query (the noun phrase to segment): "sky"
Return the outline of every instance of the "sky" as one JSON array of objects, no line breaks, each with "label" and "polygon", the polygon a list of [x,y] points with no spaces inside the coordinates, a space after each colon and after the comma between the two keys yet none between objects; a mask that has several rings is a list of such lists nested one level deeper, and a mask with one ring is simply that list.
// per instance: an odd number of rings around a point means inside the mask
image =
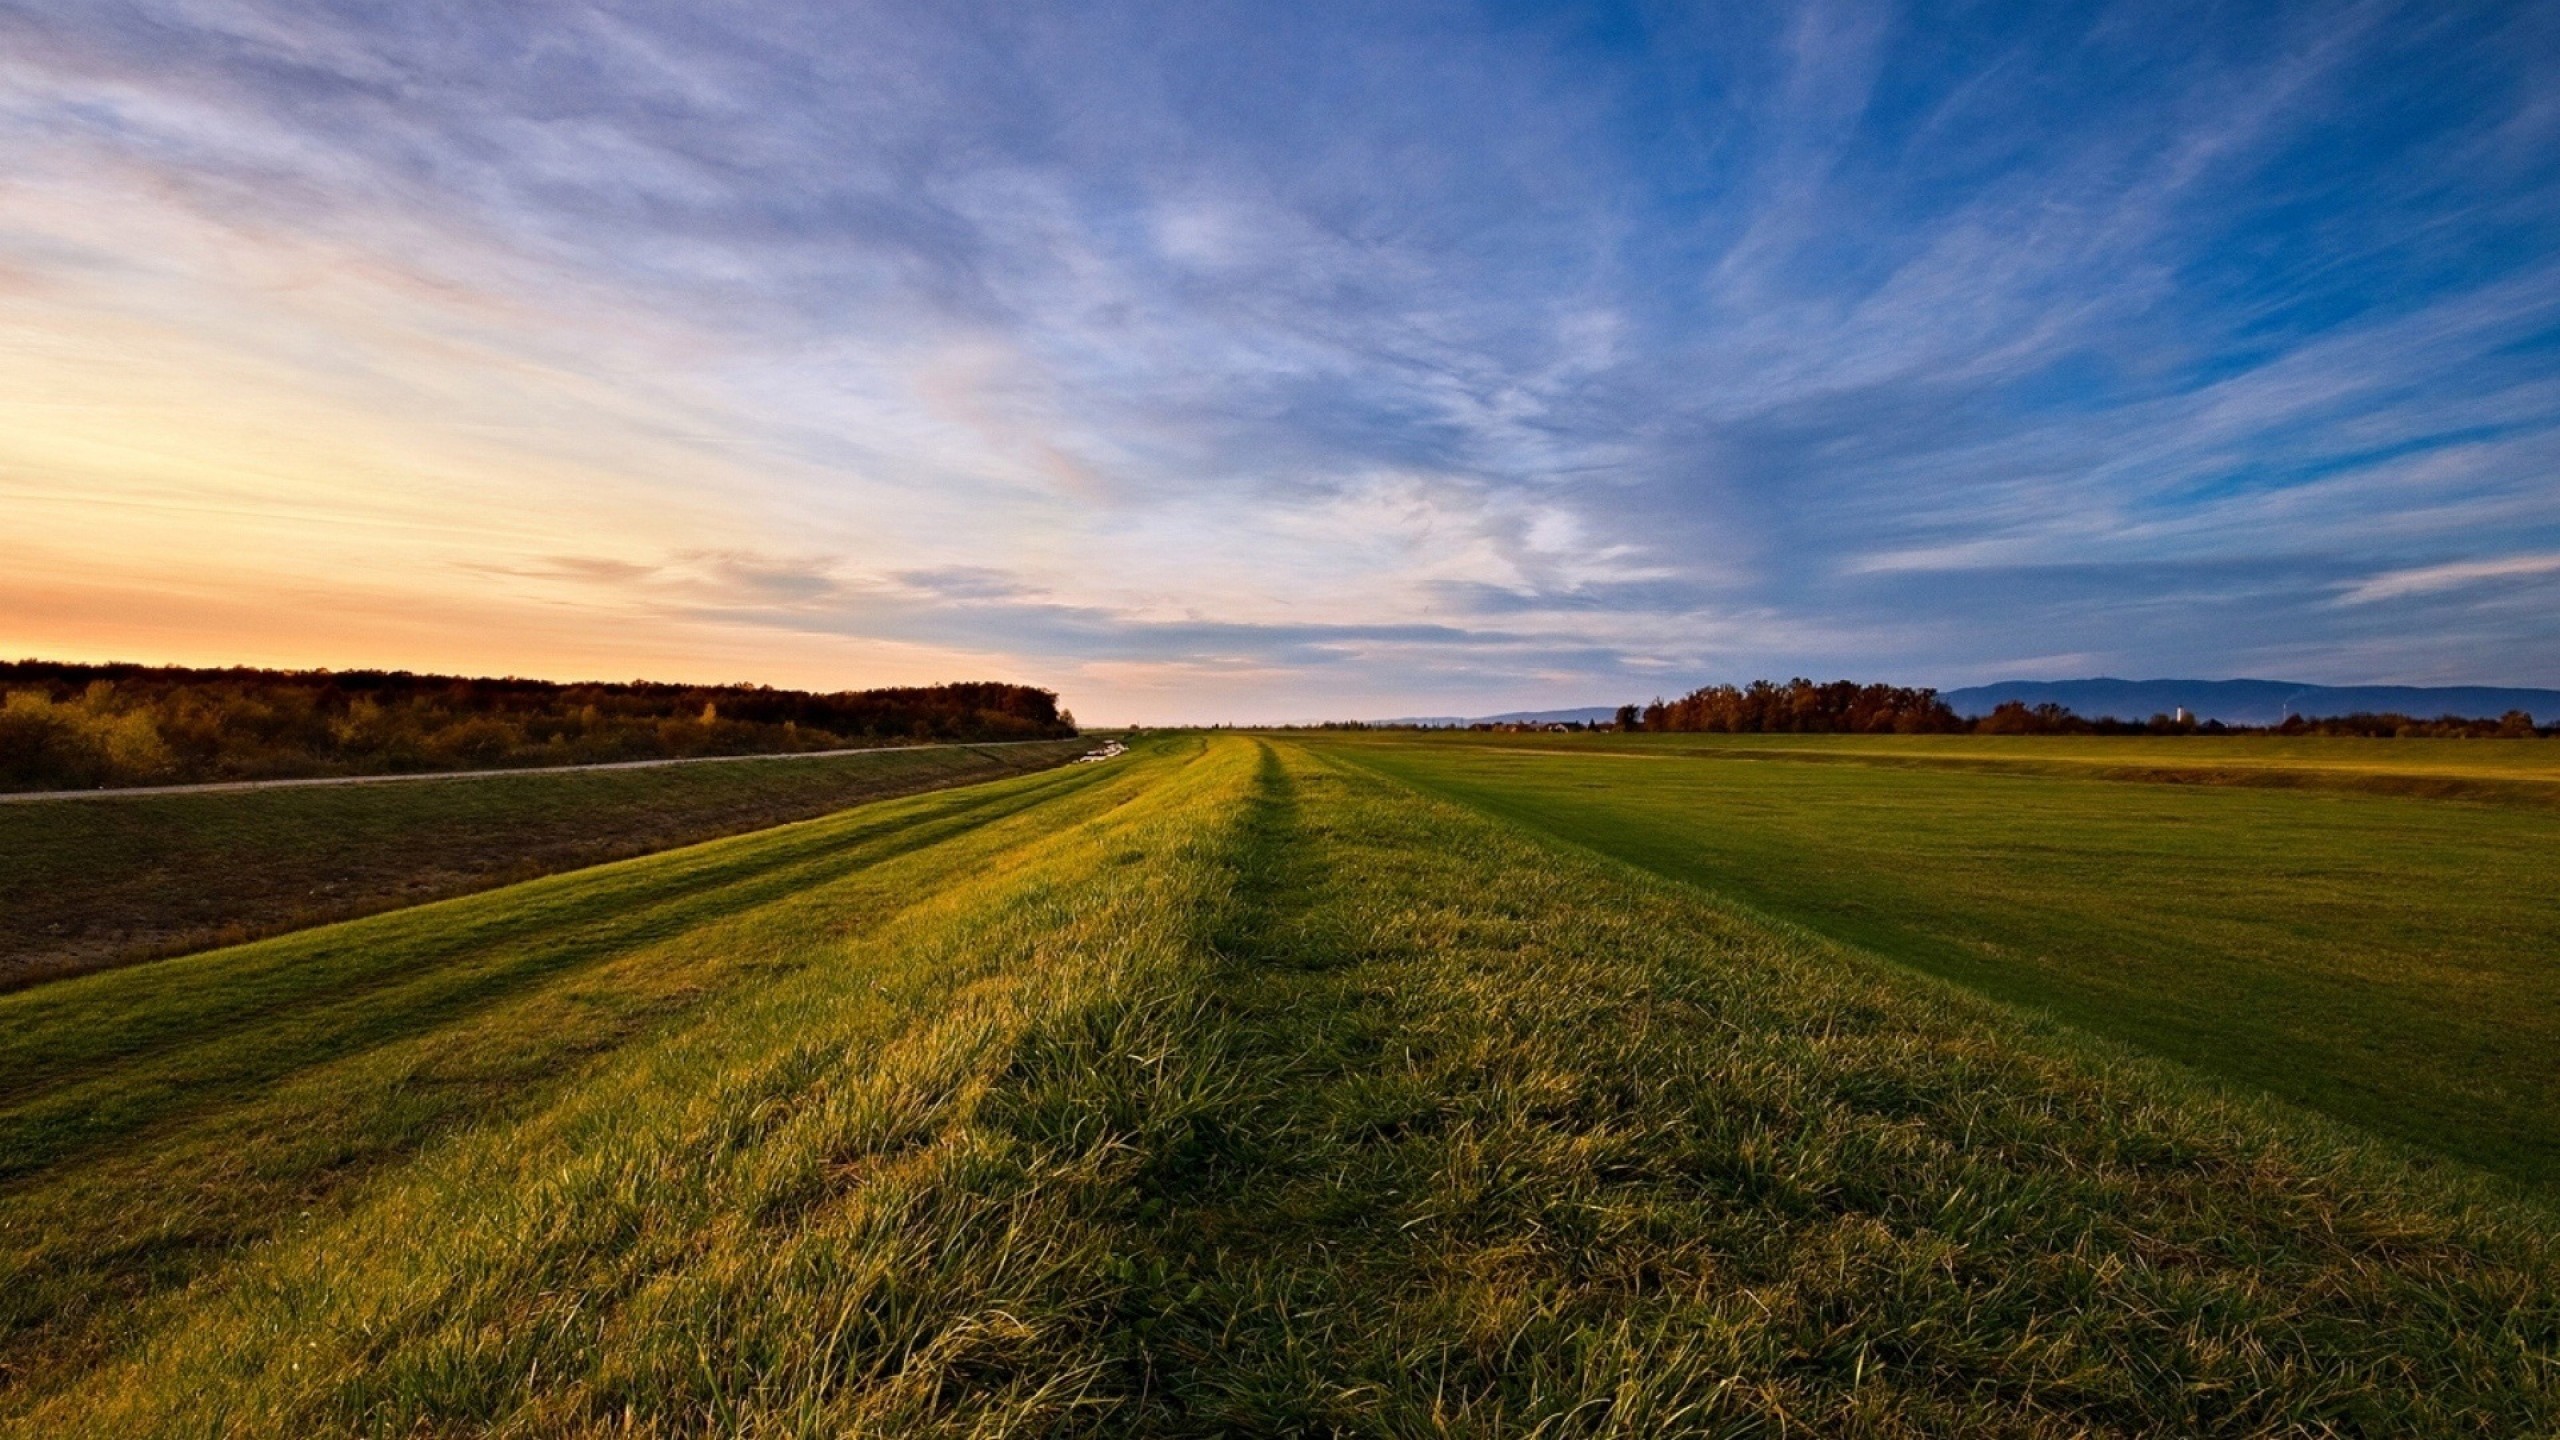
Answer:
[{"label": "sky", "polygon": [[0,654],[851,686],[989,677],[1051,686],[1088,722],[1309,719],[1618,703],[1767,674],[1940,685],[2098,674],[2560,686],[2560,6],[2537,4],[1734,5],[562,3],[0,0]]}]

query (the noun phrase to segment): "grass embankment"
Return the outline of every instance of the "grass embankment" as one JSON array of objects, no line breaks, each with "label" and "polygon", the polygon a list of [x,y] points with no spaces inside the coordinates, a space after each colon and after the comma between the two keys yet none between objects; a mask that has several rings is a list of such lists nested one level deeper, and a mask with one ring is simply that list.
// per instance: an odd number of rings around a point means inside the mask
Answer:
[{"label": "grass embankment", "polygon": [[[3,1428],[26,1434],[1775,1434],[2541,1434],[2559,1419],[2560,1279],[2551,1214],[2399,1162],[2321,1121],[2241,1099],[1739,916],[1698,895],[1299,749],[1224,738],[1155,740],[1121,761],[936,795],[344,927],[0,997],[11,1034],[6,1123],[51,1140],[0,1192],[12,1263]],[[195,1240],[145,1261],[172,1225]]]},{"label": "grass embankment", "polygon": [[[1969,740],[1782,737],[1468,737],[1348,738],[1341,752],[1426,788],[1934,972],[2417,1143],[2539,1183],[2560,1180],[2560,796],[2560,747],[2545,742]],[[2394,785],[2468,797],[2373,792]]]},{"label": "grass embankment", "polygon": [[939,747],[828,757],[718,762],[629,771],[526,773],[388,784],[191,795],[117,796],[0,805],[0,987],[245,940],[814,816],[866,801],[1046,768],[1089,748],[1090,741]]}]

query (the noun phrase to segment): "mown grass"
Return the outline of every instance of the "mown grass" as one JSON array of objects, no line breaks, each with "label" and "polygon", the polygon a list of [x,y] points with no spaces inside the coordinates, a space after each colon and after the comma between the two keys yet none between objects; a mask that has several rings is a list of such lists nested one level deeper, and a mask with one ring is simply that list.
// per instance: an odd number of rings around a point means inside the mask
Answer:
[{"label": "mown grass", "polygon": [[1660,760],[1778,760],[2075,779],[2103,779],[2219,787],[2337,790],[2389,795],[2560,804],[2560,746],[2538,740],[2245,736],[2111,737],[1935,735],[1803,735],[1765,734],[1380,732],[1364,738],[1390,743],[1424,742],[1443,747]]},{"label": "mown grass", "polygon": [[816,816],[854,804],[1046,768],[1081,752],[1089,741],[1048,744],[931,747],[839,756],[695,764],[640,770],[508,774],[376,785],[162,796],[101,794],[68,801],[0,804],[0,987],[228,944]]},{"label": "mown grass", "polygon": [[[1956,980],[2429,1148],[2543,1184],[2560,1174],[2560,807],[2535,798],[2449,800],[2310,785],[2278,788],[2103,779],[2067,768],[2095,763],[2089,742],[2059,742],[2043,773],[1840,761],[1876,744],[1859,737],[1832,751],[1807,738],[1755,761],[1710,744],[1711,761],[1626,760],[1616,740],[1599,736],[1577,748],[1418,740],[1356,741],[1344,752],[1415,784]],[[2414,742],[2287,742],[2286,764],[2378,766],[2370,747]],[[2441,771],[2462,755],[2541,751],[2539,743],[2444,742],[2444,755],[2408,757],[2409,773]],[[2121,760],[2123,745],[2094,742],[2100,760]],[[1797,751],[1836,763],[1791,763]]]},{"label": "mown grass", "polygon": [[805,965],[827,934],[893,913],[909,899],[897,858],[956,838],[974,841],[936,852],[951,864],[1006,836],[1004,817],[1091,786],[1090,770],[928,795],[683,851],[241,947],[69,980],[0,998],[0,1231],[12,1258],[0,1295],[0,1365],[17,1380],[114,1342],[137,1300],[178,1284],[451,1128],[517,1112],[587,1061],[682,1018],[721,992]]},{"label": "mown grass", "polygon": [[[1002,784],[979,821],[916,800],[909,844],[886,807],[804,828],[849,826],[841,873],[774,888],[583,983],[612,991],[668,969],[760,967],[524,1085],[498,1085],[414,1146],[159,1289],[0,1395],[11,1434],[1652,1435],[2533,1434],[2559,1421],[2560,1291],[2552,1214],[2449,1172],[2419,1170],[2332,1124],[2252,1100],[1755,921],[1699,895],[1301,748],[1226,738],[1155,740],[1114,765]],[[95,1159],[63,1158],[0,1189],[13,1242],[47,1214],[39,1200]],[[257,1091],[226,1110],[244,1147],[304,1122]],[[129,1156],[205,1134],[206,1114],[172,1108]],[[397,1072],[351,1054],[335,1089],[399,1093]],[[539,886],[437,907],[499,924]],[[144,969],[92,977],[98,1026],[136,1013],[106,1005]],[[617,868],[688,894],[673,855]],[[125,1064],[97,1046],[35,1087]],[[254,947],[191,961],[209,973],[267,958]],[[181,1184],[153,1203],[182,1212],[203,1187]],[[701,851],[743,858],[761,836]]]}]

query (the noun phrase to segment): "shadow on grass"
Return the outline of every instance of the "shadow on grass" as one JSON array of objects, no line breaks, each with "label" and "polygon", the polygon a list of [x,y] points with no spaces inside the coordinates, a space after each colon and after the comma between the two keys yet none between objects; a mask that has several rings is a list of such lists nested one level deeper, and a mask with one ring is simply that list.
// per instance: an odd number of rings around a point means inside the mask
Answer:
[{"label": "shadow on grass", "polygon": [[1217,1100],[1159,1132],[1129,1194],[1118,1278],[1124,1288],[1096,1348],[1112,1364],[1123,1403],[1112,1424],[1122,1434],[1323,1434],[1339,1420],[1340,1357],[1304,1322],[1363,1292],[1363,1251],[1401,1248],[1394,1226],[1402,1140],[1424,1134],[1440,1111],[1438,1096],[1406,1092],[1387,1071],[1400,1031],[1392,986],[1378,984],[1358,947],[1325,909],[1329,864],[1322,830],[1310,826],[1296,778],[1267,747],[1230,848],[1234,888],[1208,935],[1210,953],[1185,1063],[1222,1078]]}]

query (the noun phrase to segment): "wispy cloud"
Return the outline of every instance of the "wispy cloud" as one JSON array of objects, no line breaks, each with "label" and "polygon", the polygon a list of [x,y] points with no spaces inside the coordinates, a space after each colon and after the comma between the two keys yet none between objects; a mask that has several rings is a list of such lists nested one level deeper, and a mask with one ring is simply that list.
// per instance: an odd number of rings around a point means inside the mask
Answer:
[{"label": "wispy cloud", "polygon": [[2360,582],[2339,595],[2341,604],[2363,604],[2466,587],[2491,581],[2560,575],[2560,552],[2451,563],[2391,571]]}]

